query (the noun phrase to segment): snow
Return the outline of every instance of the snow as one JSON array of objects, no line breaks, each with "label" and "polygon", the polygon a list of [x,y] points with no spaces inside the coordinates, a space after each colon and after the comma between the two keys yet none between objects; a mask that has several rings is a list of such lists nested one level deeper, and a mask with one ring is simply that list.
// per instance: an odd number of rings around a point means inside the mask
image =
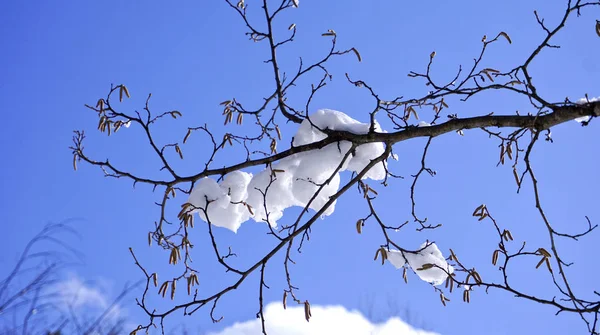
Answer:
[{"label": "snow", "polygon": [[[348,155],[344,164],[340,165],[351,147],[351,142],[343,142],[328,145],[322,149],[299,153],[282,159],[254,176],[249,173],[238,171],[227,174],[222,182],[218,183],[210,177],[198,180],[187,201],[195,206],[194,213],[198,213],[202,221],[207,221],[205,213],[199,208],[206,209],[208,219],[213,225],[237,232],[242,223],[251,218],[257,222],[263,222],[267,220],[274,228],[283,216],[284,210],[294,206],[305,207],[310,203],[309,208],[318,212],[338,190],[340,185],[340,172],[346,171],[359,172],[374,159],[384,153],[384,145],[380,143],[369,143],[357,147],[354,154]],[[362,123],[341,112],[325,109],[318,111],[302,122],[293,140],[293,146],[309,144],[323,139],[327,136],[319,129],[327,129],[345,131],[357,134],[368,134],[371,124]],[[379,163],[370,169],[363,177],[375,180],[382,180],[386,174],[384,163]],[[322,215],[331,215],[335,209],[335,201]],[[375,132],[382,132],[379,124],[375,122],[374,127]],[[322,190],[314,197],[322,184]],[[248,208],[244,203],[251,207],[252,214]]]},{"label": "snow", "polygon": [[[423,243],[420,247],[418,253],[403,252],[398,250],[390,250],[387,252],[388,260],[393,266],[399,269],[405,266],[413,269],[418,276],[423,280],[437,286],[443,283],[447,277],[447,273],[453,273],[454,269],[446,261],[441,252],[435,243]],[[426,264],[430,264],[437,265],[428,269],[418,270]]]},{"label": "snow", "polygon": [[[331,144],[321,149],[299,153],[280,160],[255,175],[240,171],[228,173],[220,183],[211,178],[204,178],[197,181],[188,199],[188,203],[194,205],[192,213],[198,213],[203,221],[237,232],[241,225],[251,218],[257,222],[269,222],[273,227],[277,227],[277,221],[282,218],[285,210],[293,206],[308,207],[315,211],[321,210],[340,187],[340,172],[349,171],[360,173],[371,161],[384,153],[384,143],[370,143],[358,146],[353,154],[350,154],[344,159],[353,145],[349,141]],[[293,146],[305,145],[327,138],[321,130],[327,129],[350,132],[356,134],[367,134],[371,127],[371,123],[362,123],[341,112],[327,109],[321,109],[302,122],[293,140]],[[437,246],[432,243],[421,245],[419,253],[412,253],[389,250],[388,259],[397,269],[406,266],[411,267],[421,279],[434,285],[439,285],[447,278],[443,268],[452,274],[453,268],[448,265]],[[374,165],[363,177],[375,180],[382,180],[386,177],[385,161]],[[331,215],[335,209],[335,201],[323,212],[322,216]],[[418,270],[425,264],[433,264],[440,267]],[[379,124],[375,122],[373,128],[375,132],[382,132]]]},{"label": "snow", "polygon": [[[207,220],[204,209],[208,209],[208,218],[213,225],[226,228],[236,232],[240,225],[250,217],[250,212],[248,208],[240,202],[247,199],[247,188],[252,176],[251,174],[239,171],[235,171],[226,175],[223,181],[219,183],[210,178],[203,178],[198,181],[189,197],[187,202],[193,205],[195,209],[192,213],[198,212],[202,220],[206,222]],[[207,201],[210,203],[207,207]]]},{"label": "snow", "polygon": [[[600,97],[596,97],[594,98],[589,99],[585,98],[582,98],[577,101],[576,100],[576,104],[584,104],[593,102],[600,101]],[[574,120],[580,123],[584,122],[588,122],[591,118],[591,116],[585,116],[577,118]]]}]

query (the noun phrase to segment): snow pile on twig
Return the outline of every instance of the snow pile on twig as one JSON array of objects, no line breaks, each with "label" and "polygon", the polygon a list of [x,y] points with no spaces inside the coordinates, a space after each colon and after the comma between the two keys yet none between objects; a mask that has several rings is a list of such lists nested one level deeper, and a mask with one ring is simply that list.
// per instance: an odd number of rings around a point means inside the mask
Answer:
[{"label": "snow pile on twig", "polygon": [[394,266],[399,269],[405,266],[412,268],[421,279],[434,285],[440,285],[445,281],[448,273],[453,273],[454,269],[446,261],[441,252],[435,243],[423,243],[420,247],[418,252],[414,253],[404,252],[397,250],[389,250],[387,253],[388,261]]},{"label": "snow pile on twig", "polygon": [[[293,206],[308,207],[316,211],[320,210],[339,189],[340,179],[339,172],[348,171],[359,172],[374,159],[384,153],[384,145],[380,143],[371,143],[362,145],[356,148],[353,154],[348,153],[352,146],[351,142],[343,142],[329,145],[321,149],[304,152],[284,158],[256,175],[239,171],[229,173],[220,184],[210,178],[205,178],[198,181],[188,200],[196,209],[202,220],[207,221],[206,214],[213,225],[226,228],[236,232],[242,223],[251,218],[258,222],[268,221],[272,226],[276,226],[277,222],[283,215],[284,210]],[[358,134],[369,133],[370,123],[362,123],[341,112],[324,109],[318,111],[308,119],[303,121],[294,137],[293,146],[299,146],[319,141],[327,137],[320,129],[340,130]],[[375,180],[383,180],[386,172],[383,163],[379,163],[369,170],[364,177]],[[335,202],[322,215],[327,216],[334,212]],[[379,124],[375,123],[375,132],[382,132]]]}]

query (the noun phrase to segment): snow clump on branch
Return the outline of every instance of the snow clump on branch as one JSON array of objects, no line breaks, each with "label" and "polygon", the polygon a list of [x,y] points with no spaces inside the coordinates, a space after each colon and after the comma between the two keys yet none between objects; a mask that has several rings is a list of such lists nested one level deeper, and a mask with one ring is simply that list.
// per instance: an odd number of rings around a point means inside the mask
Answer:
[{"label": "snow clump on branch", "polygon": [[[227,174],[222,182],[218,183],[210,178],[204,178],[198,181],[187,201],[196,208],[193,212],[198,212],[203,221],[207,222],[206,211],[211,224],[237,232],[242,223],[251,218],[257,222],[268,221],[275,228],[285,209],[295,206],[305,207],[310,203],[309,208],[316,211],[320,210],[339,189],[340,181],[339,172],[347,171],[360,172],[374,159],[383,154],[385,149],[383,143],[370,143],[358,146],[353,154],[347,154],[353,145],[347,141],[331,144],[321,149],[298,153],[283,159],[255,175],[241,171],[237,171]],[[370,123],[362,123],[341,112],[325,109],[318,111],[302,122],[293,140],[293,146],[305,145],[327,138],[319,129],[326,129],[351,132],[357,134],[367,134],[370,127]],[[381,180],[385,178],[386,171],[383,162],[372,167],[365,175],[365,179]],[[322,214],[326,216],[331,215],[335,209],[335,202]],[[375,132],[382,132],[379,125],[376,121],[374,127]],[[315,195],[323,184],[323,188]]]},{"label": "snow clump on branch", "polygon": [[[414,253],[410,252],[404,252],[397,250],[391,250],[387,251],[387,259],[392,265],[398,269],[406,266],[413,269],[418,276],[423,280],[437,286],[443,283],[446,279],[448,273],[451,274],[454,272],[454,268],[447,263],[441,252],[435,243],[423,243],[420,247],[418,252]],[[433,266],[428,266],[427,264],[431,264]]]}]

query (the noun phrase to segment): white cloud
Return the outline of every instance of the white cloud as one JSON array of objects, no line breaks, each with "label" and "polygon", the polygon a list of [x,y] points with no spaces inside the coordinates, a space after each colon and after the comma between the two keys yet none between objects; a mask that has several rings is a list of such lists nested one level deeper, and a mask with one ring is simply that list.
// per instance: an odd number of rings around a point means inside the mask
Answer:
[{"label": "white cloud", "polygon": [[[112,300],[109,299],[106,293],[98,287],[95,287],[85,283],[78,275],[70,274],[67,279],[58,282],[50,287],[49,291],[57,295],[57,299],[59,303],[59,307],[68,310],[70,308],[79,314],[85,312],[85,314],[97,314],[99,315],[111,306]],[[118,305],[114,305],[107,317],[108,319],[115,320],[123,316],[125,311]]]},{"label": "white cloud", "polygon": [[[342,306],[311,306],[311,318],[308,323],[304,317],[304,306],[290,307],[284,310],[281,303],[274,302],[267,305],[265,309],[265,319],[267,330],[270,335],[327,335],[334,334],[357,335],[438,335],[434,333],[416,329],[395,316],[382,323],[372,323],[357,311],[350,311]],[[261,326],[260,319],[252,319],[254,320],[237,323],[220,331],[208,335],[248,335],[261,334]]]}]

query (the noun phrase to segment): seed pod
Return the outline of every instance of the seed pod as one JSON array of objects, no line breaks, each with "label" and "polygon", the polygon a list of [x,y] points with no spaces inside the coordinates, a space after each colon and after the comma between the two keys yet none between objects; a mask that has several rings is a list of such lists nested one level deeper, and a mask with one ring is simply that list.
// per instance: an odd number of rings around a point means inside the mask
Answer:
[{"label": "seed pod", "polygon": [[502,32],[499,33],[497,37],[502,36],[510,43],[508,44],[512,44],[512,43],[511,39],[507,33],[502,31]]},{"label": "seed pod", "polygon": [[493,253],[492,260],[492,264],[495,265],[496,265],[499,255],[499,251],[500,252],[497,248]]},{"label": "seed pod", "polygon": [[96,106],[98,108],[100,113],[103,112],[105,104],[105,103],[103,99],[99,99]]},{"label": "seed pod", "polygon": [[159,289],[158,294],[163,296],[162,297],[164,298],[167,290],[168,290],[169,281],[165,281],[161,286]]},{"label": "seed pod", "polygon": [[248,210],[251,215],[254,215],[254,213],[251,206],[248,204],[246,204],[246,206]]},{"label": "seed pod", "polygon": [[446,307],[446,301],[450,301],[450,299],[446,297],[445,297],[443,293],[440,293],[440,299],[444,307],[445,305]]},{"label": "seed pod", "polygon": [[158,281],[157,276],[158,276],[157,273],[153,273],[152,278],[153,276],[153,283],[156,288],[157,286],[157,279]]},{"label": "seed pod", "polygon": [[477,213],[485,207],[485,206],[486,205],[482,204],[476,208],[472,215],[472,216],[476,216],[480,215]]},{"label": "seed pod", "polygon": [[542,258],[538,263],[536,266],[536,269],[538,269],[544,262],[547,258],[546,257],[542,257]]},{"label": "seed pod", "polygon": [[77,171],[77,161],[78,155],[76,154],[74,155],[73,156],[73,165],[74,171]]},{"label": "seed pod", "polygon": [[283,297],[282,301],[283,299],[283,305],[284,311],[287,307],[287,291],[284,291]]},{"label": "seed pod", "polygon": [[178,247],[173,247],[171,251],[169,260],[169,264],[177,264],[177,261],[181,259],[181,258]]},{"label": "seed pod", "polygon": [[362,58],[360,54],[357,49],[353,47],[351,50],[354,52],[357,57],[358,61],[361,62],[362,62]]},{"label": "seed pod", "polygon": [[183,220],[185,216],[186,215],[191,211],[187,208],[193,205],[189,203],[185,203],[181,206],[182,208],[178,215],[178,219]]},{"label": "seed pod", "polygon": [[116,123],[115,121],[115,126],[114,130],[115,134],[120,128],[123,124],[121,121],[117,121]]},{"label": "seed pod", "polygon": [[150,247],[152,244],[152,240],[153,232],[149,232],[148,235],[148,243]]},{"label": "seed pod", "polygon": [[179,146],[177,145],[175,145],[175,149],[178,154],[179,154],[181,160],[182,158],[183,160],[183,155],[181,150]]},{"label": "seed pod", "polygon": [[304,308],[306,321],[308,322],[311,316],[312,316],[311,314],[310,305],[308,301],[306,300],[304,303]]},{"label": "seed pod", "polygon": [[362,228],[364,220],[360,219],[356,222],[356,229],[358,234],[361,234],[362,232]]},{"label": "seed pod", "polygon": [[388,257],[387,256],[387,250],[386,252],[385,248],[381,247],[380,250],[381,250],[382,260],[382,264],[383,266]]},{"label": "seed pod", "polygon": [[550,273],[553,273],[553,270],[552,269],[548,258],[544,258],[545,262]]},{"label": "seed pod", "polygon": [[505,229],[502,234],[503,239],[506,241],[513,240],[512,233],[511,235],[510,231]]},{"label": "seed pod", "polygon": [[188,238],[184,236],[182,239],[181,243],[182,245],[186,250],[187,253],[189,250],[188,248],[190,244]]},{"label": "seed pod", "polygon": [[407,269],[408,268],[404,267],[403,272],[403,278],[406,284],[408,282],[407,279]]},{"label": "seed pod", "polygon": [[538,252],[544,256],[545,257],[551,257],[551,255],[546,249],[542,248],[538,248],[537,252]]},{"label": "seed pod", "polygon": [[98,129],[99,130],[102,132],[104,131],[103,128],[104,130],[104,125],[106,121],[106,117],[105,116],[101,116],[99,120]]},{"label": "seed pod", "polygon": [[516,167],[514,167],[513,170],[513,175],[517,184],[517,186],[520,186],[520,182],[518,174]]},{"label": "seed pod", "polygon": [[423,264],[420,268],[415,269],[418,271],[422,271],[430,269],[434,267],[434,264],[429,263],[425,263],[427,264]]},{"label": "seed pod", "polygon": [[191,135],[192,129],[188,128],[188,130],[183,140],[184,145],[187,141],[190,135]]},{"label": "seed pod", "polygon": [[449,250],[451,254],[451,258],[450,256],[451,261],[453,259],[454,261],[458,262],[458,259],[456,255],[455,254],[452,249],[449,249]]},{"label": "seed pod", "polygon": [[465,290],[463,293],[463,301],[469,303],[470,301],[470,290]]},{"label": "seed pod", "polygon": [[307,322],[309,321],[310,317],[309,313],[308,306],[307,302],[304,303],[304,308],[305,318]]},{"label": "seed pod", "polygon": [[374,261],[377,260],[378,256],[381,251],[381,248],[377,249],[375,254]]},{"label": "seed pod", "polygon": [[175,300],[174,299],[176,288],[176,282],[175,278],[172,282],[171,293],[171,300]]}]

